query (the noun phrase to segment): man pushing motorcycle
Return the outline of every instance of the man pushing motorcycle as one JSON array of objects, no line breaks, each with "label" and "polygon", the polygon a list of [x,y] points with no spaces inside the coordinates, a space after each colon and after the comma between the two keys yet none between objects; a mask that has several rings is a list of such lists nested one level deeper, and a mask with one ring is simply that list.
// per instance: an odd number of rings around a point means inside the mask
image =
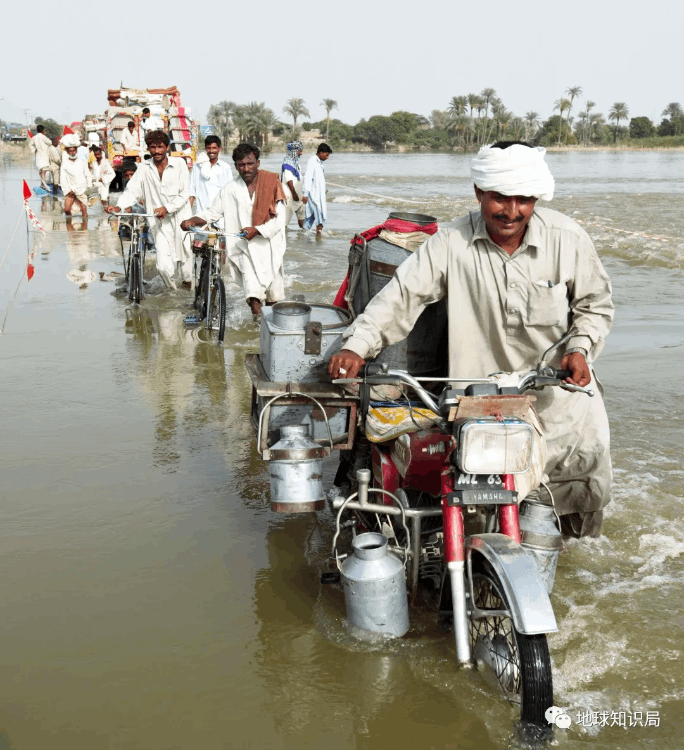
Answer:
[{"label": "man pushing motorcycle", "polygon": [[[567,343],[548,364],[572,371],[566,382],[581,386],[593,385],[597,395],[592,399],[554,387],[539,391],[535,405],[547,439],[546,472],[556,511],[561,517],[563,533],[577,537],[598,536],[610,494],[612,477],[608,418],[593,368],[611,326],[613,311],[610,281],[586,232],[573,219],[550,209],[537,207],[538,200],[551,201],[555,182],[544,159],[545,149],[520,142],[500,142],[482,148],[471,164],[471,174],[480,207],[431,237],[416,253],[399,266],[391,282],[379,292],[345,334],[344,348],[330,359],[328,373],[333,378],[354,378],[369,358],[376,357],[382,349],[407,337],[425,306],[448,297],[449,375],[455,378],[480,378],[496,372],[518,372],[534,368],[542,353],[569,333]],[[548,493],[540,487],[537,499],[550,504]]]}]

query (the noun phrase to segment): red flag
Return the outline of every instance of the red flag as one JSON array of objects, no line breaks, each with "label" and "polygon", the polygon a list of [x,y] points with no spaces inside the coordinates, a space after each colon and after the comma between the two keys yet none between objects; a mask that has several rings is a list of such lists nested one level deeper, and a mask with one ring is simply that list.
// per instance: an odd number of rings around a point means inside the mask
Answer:
[{"label": "red flag", "polygon": [[34,137],[30,129],[27,129],[27,133],[30,138],[32,138]]},{"label": "red flag", "polygon": [[27,180],[23,180],[23,192],[24,200],[27,200],[32,197],[32,192],[26,181]]},{"label": "red flag", "polygon": [[27,277],[29,281],[31,280],[35,272],[35,267],[30,262],[27,266]]},{"label": "red flag", "polygon": [[63,136],[69,134],[74,134],[74,132],[72,129],[65,125],[64,128],[63,132]]}]

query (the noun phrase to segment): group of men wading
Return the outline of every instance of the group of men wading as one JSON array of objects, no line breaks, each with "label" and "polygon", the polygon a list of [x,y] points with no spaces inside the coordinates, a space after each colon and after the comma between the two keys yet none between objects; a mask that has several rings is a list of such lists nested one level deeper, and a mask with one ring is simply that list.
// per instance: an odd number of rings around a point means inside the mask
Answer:
[{"label": "group of men wading", "polygon": [[145,140],[151,158],[139,165],[126,187],[116,207],[106,206],[108,212],[117,213],[141,203],[158,218],[152,220],[151,233],[155,245],[157,269],[166,286],[172,289],[176,288],[174,277],[178,270],[184,288],[192,287],[192,258],[188,230],[215,222],[226,235],[228,267],[232,280],[241,286],[252,313],[259,314],[263,303],[270,305],[284,297],[283,261],[286,248],[286,227],[293,213],[297,214],[300,226],[315,227],[320,235],[326,220],[324,162],[333,150],[323,143],[311,160],[303,181],[299,170],[300,142],[290,143],[280,176],[260,169],[260,149],[244,142],[234,149],[232,156],[238,176],[234,181],[230,167],[219,159],[222,144],[218,136],[208,136],[205,141],[205,153],[199,157],[190,176],[184,159],[168,156],[169,138],[162,130],[148,132]]}]

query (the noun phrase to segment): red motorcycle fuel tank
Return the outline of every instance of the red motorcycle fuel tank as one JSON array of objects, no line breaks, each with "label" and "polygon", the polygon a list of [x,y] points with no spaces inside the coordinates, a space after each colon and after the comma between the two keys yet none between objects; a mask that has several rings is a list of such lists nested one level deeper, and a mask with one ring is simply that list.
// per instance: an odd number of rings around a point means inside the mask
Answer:
[{"label": "red motorcycle fuel tank", "polygon": [[373,474],[376,485],[391,492],[401,487],[411,487],[439,497],[441,490],[441,475],[443,467],[453,449],[454,441],[452,437],[436,430],[424,430],[402,435],[394,440],[381,445],[376,444],[373,448]]}]

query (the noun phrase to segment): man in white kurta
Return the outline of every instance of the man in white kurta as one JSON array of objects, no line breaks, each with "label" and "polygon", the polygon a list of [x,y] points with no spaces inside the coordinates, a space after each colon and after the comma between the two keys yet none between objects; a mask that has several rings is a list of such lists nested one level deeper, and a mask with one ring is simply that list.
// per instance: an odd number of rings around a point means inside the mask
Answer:
[{"label": "man in white kurta", "polygon": [[49,151],[52,145],[51,140],[44,134],[44,125],[37,125],[37,134],[30,140],[29,149],[35,156],[36,167],[39,172],[40,177],[43,187],[47,189],[47,184],[45,179],[50,166],[49,155]]},{"label": "man in white kurta", "polygon": [[70,216],[74,201],[79,203],[83,217],[87,217],[87,208],[88,200],[85,192],[92,186],[92,177],[87,163],[78,158],[77,152],[79,139],[73,133],[63,137],[62,142],[65,147],[65,153],[62,159],[60,175],[60,184],[65,197],[64,210],[66,215]]},{"label": "man in white kurta", "polygon": [[169,138],[162,130],[149,134],[147,145],[153,158],[140,164],[119,200],[117,208],[107,207],[108,212],[118,212],[134,206],[144,200],[147,212],[156,214],[158,218],[149,220],[155,247],[157,269],[167,288],[176,289],[174,278],[175,268],[179,266],[184,288],[192,288],[192,258],[189,239],[180,228],[181,222],[190,216],[189,197],[189,180],[187,164],[184,158],[168,156]]},{"label": "man in white kurta", "polygon": [[327,220],[326,184],[323,164],[329,157],[333,150],[325,143],[318,145],[317,153],[309,159],[304,177],[302,188],[303,195],[306,199],[306,213],[303,226],[308,229],[315,227],[317,234],[320,234]]},{"label": "man in white kurta", "polygon": [[142,131],[143,140],[146,140],[148,134],[157,130],[163,130],[164,124],[163,119],[156,114],[152,115],[150,112],[149,108],[144,108],[142,112],[142,117],[140,121],[140,127]]},{"label": "man in white kurta", "polygon": [[286,248],[285,225],[285,197],[275,203],[274,217],[256,226],[252,220],[256,194],[254,187],[258,178],[259,151],[256,147],[246,146],[253,150],[245,156],[239,151],[245,143],[235,149],[233,156],[239,177],[223,187],[209,209],[202,212],[184,224],[184,228],[200,226],[223,219],[226,233],[247,233],[246,238],[226,237],[230,273],[233,281],[242,286],[246,300],[254,314],[259,314],[263,300],[270,305],[284,297],[283,261]]},{"label": "man in white kurta", "polygon": [[190,204],[193,212],[197,214],[210,208],[213,202],[223,187],[234,180],[230,164],[220,161],[221,143],[219,136],[210,136],[205,139],[205,151],[204,158],[199,158],[193,167],[190,177]]},{"label": "man in white kurta", "polygon": [[[549,364],[573,371],[569,382],[595,388],[595,398],[550,387],[535,393],[537,410],[546,434],[548,451],[546,468],[556,510],[564,519],[565,534],[598,536],[602,520],[602,510],[610,500],[611,472],[608,418],[592,365],[602,349],[612,321],[611,285],[587,233],[571,219],[553,210],[535,207],[536,197],[553,195],[552,177],[550,192],[522,175],[523,171],[483,175],[473,168],[481,209],[455,221],[451,228],[439,231],[398,268],[391,282],[375,297],[347,332],[343,352],[331,359],[329,371],[332,377],[352,377],[364,359],[376,356],[382,348],[405,338],[426,305],[448,297],[449,351],[449,374],[455,378],[481,377],[497,372],[527,371],[537,364],[543,352],[570,332],[571,337]],[[506,241],[517,232],[518,243]],[[521,163],[528,158],[522,151]]]},{"label": "man in white kurta", "polygon": [[139,136],[135,129],[135,124],[133,121],[129,121],[126,127],[122,129],[119,135],[119,139],[122,146],[124,155],[131,153],[137,155],[140,149]]},{"label": "man in white kurta", "polygon": [[102,150],[98,145],[92,149],[95,160],[90,164],[90,168],[93,175],[93,182],[98,191],[102,204],[106,206],[108,201],[109,188],[116,175],[108,159],[104,158]]}]

